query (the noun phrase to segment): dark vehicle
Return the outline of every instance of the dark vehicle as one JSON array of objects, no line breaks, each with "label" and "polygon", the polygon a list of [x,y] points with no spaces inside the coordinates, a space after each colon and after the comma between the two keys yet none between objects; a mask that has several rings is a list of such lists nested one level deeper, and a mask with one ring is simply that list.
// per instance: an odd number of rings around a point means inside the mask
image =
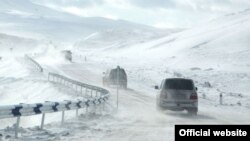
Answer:
[{"label": "dark vehicle", "polygon": [[71,62],[72,62],[72,52],[69,50],[65,50],[61,51],[61,52],[64,57],[66,61],[67,60]]},{"label": "dark vehicle", "polygon": [[118,67],[114,69],[108,70],[105,72],[104,71],[103,81],[103,85],[106,86],[117,85],[115,86],[119,85],[118,86],[126,89],[127,87],[127,75],[124,69],[119,67],[118,65]]},{"label": "dark vehicle", "polygon": [[160,109],[164,109],[176,111],[187,110],[189,114],[194,114],[196,115],[198,111],[198,100],[197,89],[194,85],[194,84],[193,80],[189,79],[177,78],[172,78],[168,79],[164,79],[161,84],[160,88],[157,86],[154,88],[159,90],[159,93],[157,95],[157,107]]}]

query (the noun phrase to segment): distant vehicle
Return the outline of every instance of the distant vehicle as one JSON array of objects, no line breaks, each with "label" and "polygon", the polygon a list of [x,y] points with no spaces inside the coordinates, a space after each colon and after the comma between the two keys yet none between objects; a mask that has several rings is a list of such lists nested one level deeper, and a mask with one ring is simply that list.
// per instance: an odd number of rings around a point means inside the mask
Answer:
[{"label": "distant vehicle", "polygon": [[115,85],[126,89],[127,87],[127,75],[124,69],[119,67],[118,65],[118,67],[114,69],[108,70],[105,72],[104,73],[103,80],[103,84],[104,86],[108,86]]},{"label": "distant vehicle", "polygon": [[72,52],[69,50],[65,50],[61,51],[61,52],[64,57],[66,61],[67,60],[71,62],[72,62]]},{"label": "distant vehicle", "polygon": [[194,84],[193,80],[189,79],[179,78],[168,78],[170,79],[166,79],[162,80],[160,87],[156,86],[155,85],[155,89],[158,89],[159,91],[156,98],[157,107],[160,109],[163,109],[176,111],[187,110],[189,114],[194,114],[196,115],[198,111],[198,100],[197,89],[194,85]]}]

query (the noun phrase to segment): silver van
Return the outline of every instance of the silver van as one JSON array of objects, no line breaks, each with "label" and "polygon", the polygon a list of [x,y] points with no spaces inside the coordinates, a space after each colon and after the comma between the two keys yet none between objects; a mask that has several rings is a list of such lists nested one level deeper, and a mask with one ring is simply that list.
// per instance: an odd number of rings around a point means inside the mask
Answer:
[{"label": "silver van", "polygon": [[189,79],[179,78],[170,78],[162,80],[160,87],[155,85],[155,89],[159,90],[156,100],[157,106],[160,109],[164,109],[176,111],[187,110],[189,114],[194,114],[196,115],[198,111],[198,100],[197,89],[194,85],[194,84],[193,80]]}]

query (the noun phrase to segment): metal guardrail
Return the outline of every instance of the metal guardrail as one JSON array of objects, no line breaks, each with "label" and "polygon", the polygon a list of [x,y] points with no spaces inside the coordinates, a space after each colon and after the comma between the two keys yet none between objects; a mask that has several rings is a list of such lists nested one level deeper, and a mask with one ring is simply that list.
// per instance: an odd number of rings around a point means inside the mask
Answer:
[{"label": "metal guardrail", "polygon": [[35,65],[35,67],[39,72],[43,72],[43,69],[39,63],[38,63],[33,59],[27,55],[24,56],[26,60],[27,59],[34,67]]},{"label": "metal guardrail", "polygon": [[[43,103],[23,104],[10,105],[0,106],[0,119],[11,118],[16,117],[17,121],[15,125],[15,136],[17,139],[18,135],[18,131],[20,123],[20,117],[25,116],[30,116],[35,115],[42,114],[41,124],[40,128],[43,129],[44,125],[45,118],[45,114],[50,113],[58,112],[62,112],[62,117],[61,122],[64,123],[64,119],[65,111],[72,110],[76,110],[76,116],[78,116],[78,110],[82,108],[86,108],[86,111],[88,111],[88,107],[92,106],[96,107],[96,105],[99,105],[103,103],[103,107],[104,105],[106,100],[108,100],[109,96],[109,91],[105,89],[95,86],[79,82],[58,74],[54,73],[49,73],[48,76],[48,81],[56,83],[62,84],[65,86],[71,86],[77,90],[80,88],[82,94],[84,88],[85,90],[85,96],[81,101],[80,99],[76,100],[66,100],[59,102],[55,102],[47,101]],[[24,56],[27,58],[36,65],[38,69],[42,72],[43,70],[41,66],[38,63],[28,56]],[[90,94],[86,95],[89,90]]]},{"label": "metal guardrail", "polygon": [[92,105],[96,105],[100,104],[104,102],[108,99],[108,96],[98,96],[100,97],[91,98],[84,100],[74,100],[76,101],[67,100],[60,102],[53,102],[49,101],[42,103],[26,104],[8,105],[4,106],[0,106],[0,119],[10,118],[24,116],[30,116],[45,113],[50,113],[57,112],[61,111],[74,110],[82,108],[87,108]]},{"label": "metal guardrail", "polygon": [[79,86],[80,89],[82,93],[82,89],[85,88],[87,92],[88,89],[92,91],[92,95],[93,95],[93,91],[95,91],[97,96],[98,93],[105,94],[109,93],[109,91],[105,89],[95,86],[80,82],[76,81],[61,75],[54,73],[48,73],[48,81],[56,82],[62,84],[66,86],[72,86],[72,89],[75,85],[76,91]]}]

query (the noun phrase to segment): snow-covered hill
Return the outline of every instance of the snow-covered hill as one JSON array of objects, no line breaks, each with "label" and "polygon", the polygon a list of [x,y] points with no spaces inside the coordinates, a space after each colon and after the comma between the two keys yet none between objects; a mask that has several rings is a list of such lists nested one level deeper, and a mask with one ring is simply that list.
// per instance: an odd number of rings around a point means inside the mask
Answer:
[{"label": "snow-covered hill", "polygon": [[18,0],[9,1],[7,0],[2,0],[0,3],[0,32],[9,34],[14,35],[23,36],[31,38],[44,39],[62,42],[74,42],[84,38],[94,33],[103,31],[104,30],[122,30],[128,32],[133,32],[134,30],[138,30],[141,32],[138,36],[144,37],[143,31],[147,32],[156,36],[169,34],[148,26],[133,23],[121,20],[114,20],[98,17],[80,17],[66,13],[57,11],[49,8],[45,6],[34,3],[34,1],[26,0],[25,2]]},{"label": "snow-covered hill", "polygon": [[97,49],[110,50],[114,50],[124,48],[126,48],[132,45],[144,43],[161,37],[164,35],[169,35],[176,32],[181,31],[177,29],[162,31],[146,30],[138,28],[134,28],[130,30],[126,29],[122,28],[124,29],[109,29],[96,32],[82,39],[81,39],[74,44],[74,49],[84,50],[87,49]]},{"label": "snow-covered hill", "polygon": [[10,54],[11,53],[22,53],[26,52],[26,53],[30,51],[35,51],[39,45],[41,45],[37,40],[26,38],[15,36],[8,35],[6,34],[1,34],[0,32],[0,47],[1,53],[0,51],[0,56],[2,55],[6,55],[6,53]]},{"label": "snow-covered hill", "polygon": [[[112,51],[116,52],[116,57],[122,56],[126,56],[132,59],[147,58],[145,59],[139,59],[146,62],[149,61],[159,61],[163,64],[167,65],[168,67],[188,69],[194,67],[199,67],[203,69],[212,68],[218,70],[234,71],[247,72],[250,66],[249,61],[250,47],[249,49],[250,41],[249,39],[250,35],[250,10],[246,10],[241,12],[228,15],[212,21],[206,24],[168,36],[163,38],[148,42],[128,46],[124,48],[117,52],[117,50],[109,50],[111,53]],[[104,51],[103,54],[107,54]]]}]

